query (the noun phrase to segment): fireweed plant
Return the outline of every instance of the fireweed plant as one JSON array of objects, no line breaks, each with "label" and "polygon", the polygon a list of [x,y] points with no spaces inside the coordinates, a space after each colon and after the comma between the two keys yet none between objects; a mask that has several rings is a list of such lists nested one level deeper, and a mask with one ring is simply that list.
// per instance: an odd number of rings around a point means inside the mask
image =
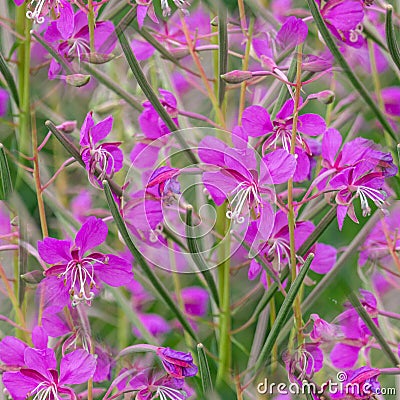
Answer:
[{"label": "fireweed plant", "polygon": [[99,399],[177,400],[192,399],[397,399],[395,377],[400,374],[400,313],[397,300],[400,287],[400,180],[398,175],[400,99],[399,3],[391,0],[235,0],[223,2],[167,0],[0,0],[0,381],[1,397],[18,400]]}]

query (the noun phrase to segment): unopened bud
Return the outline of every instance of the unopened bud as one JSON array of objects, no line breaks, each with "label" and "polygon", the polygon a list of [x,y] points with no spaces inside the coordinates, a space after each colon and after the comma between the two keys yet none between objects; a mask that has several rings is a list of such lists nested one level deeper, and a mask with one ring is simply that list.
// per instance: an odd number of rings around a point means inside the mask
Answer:
[{"label": "unopened bud", "polygon": [[261,58],[261,63],[264,69],[269,72],[274,72],[277,67],[275,61],[271,58],[264,55],[262,55]]},{"label": "unopened bud", "polygon": [[309,99],[315,99],[319,101],[324,104],[330,104],[334,102],[335,98],[335,94],[333,91],[329,90],[325,90],[318,93],[313,94],[309,96]]},{"label": "unopened bud", "polygon": [[85,86],[90,80],[90,75],[76,74],[72,74],[74,75],[67,75],[65,78],[66,83],[72,86],[79,87]]},{"label": "unopened bud", "polygon": [[[184,47],[180,48],[177,48],[170,51],[173,56],[177,59],[181,59],[189,55],[190,53],[189,49]],[[165,58],[164,56],[163,58]]]},{"label": "unopened bud", "polygon": [[68,134],[73,132],[76,129],[77,125],[77,121],[66,121],[61,124],[57,126],[57,129],[63,132]]},{"label": "unopened bud", "polygon": [[44,278],[44,273],[38,270],[35,270],[22,275],[21,274],[21,279],[26,283],[32,285],[38,285]]},{"label": "unopened bud", "polygon": [[233,70],[233,71],[227,73],[223,75],[221,75],[221,78],[226,82],[231,84],[235,84],[243,82],[248,80],[252,78],[252,72],[250,71]]},{"label": "unopened bud", "polygon": [[104,54],[93,52],[89,53],[85,53],[81,54],[80,58],[82,61],[94,64],[103,64],[115,58],[115,54]]}]

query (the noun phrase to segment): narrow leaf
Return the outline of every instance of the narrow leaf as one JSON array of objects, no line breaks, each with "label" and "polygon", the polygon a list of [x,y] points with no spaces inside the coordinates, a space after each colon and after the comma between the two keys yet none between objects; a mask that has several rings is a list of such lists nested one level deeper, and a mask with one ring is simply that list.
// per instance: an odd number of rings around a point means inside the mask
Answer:
[{"label": "narrow leaf", "polygon": [[198,355],[198,359],[200,375],[204,394],[205,394],[209,393],[213,391],[213,385],[212,383],[210,371],[204,347],[202,343],[197,344]]},{"label": "narrow leaf", "polygon": [[348,297],[349,300],[372,334],[380,345],[383,352],[392,363],[395,367],[399,365],[399,361],[391,349],[387,341],[383,336],[378,327],[371,318],[361,303],[357,295],[347,287],[347,290],[349,290]]},{"label": "narrow leaf", "polygon": [[225,4],[220,0],[218,10],[218,36],[219,44],[218,53],[219,57],[218,68],[218,74],[219,78],[218,85],[218,97],[219,105],[221,106],[225,97],[226,83],[222,76],[227,73],[228,59],[228,43],[227,20],[227,13]]},{"label": "narrow leaf", "polygon": [[314,0],[306,0],[310,9],[312,15],[320,33],[325,42],[326,45],[340,66],[354,88],[359,93],[361,98],[365,101],[381,124],[394,140],[396,140],[396,134],[384,114],[363,84],[355,74],[338,48],[324,21],[317,4]]},{"label": "narrow leaf", "polygon": [[400,50],[396,38],[392,17],[393,8],[392,5],[386,5],[386,16],[385,27],[387,43],[389,52],[394,62],[400,71]]},{"label": "narrow leaf", "polygon": [[0,71],[4,77],[14,101],[18,108],[19,108],[20,104],[17,87],[16,86],[14,79],[10,70],[3,56],[0,51]]},{"label": "narrow leaf", "polygon": [[298,275],[292,284],[285,299],[284,300],[280,309],[278,313],[275,321],[269,333],[265,343],[260,353],[259,358],[255,366],[256,371],[267,361],[267,357],[271,354],[273,347],[276,341],[290,311],[303,282],[306,276],[314,256],[311,252],[305,261]]},{"label": "narrow leaf", "polygon": [[170,131],[175,133],[176,137],[183,149],[188,150],[185,154],[188,156],[190,161],[197,164],[197,158],[189,148],[185,141],[182,137],[179,132],[176,132],[179,129],[161,103],[158,97],[147,80],[122,30],[117,27],[117,35],[120,42],[121,46],[130,68],[132,71],[141,89],[160,117],[164,122]]},{"label": "narrow leaf", "polygon": [[118,229],[125,243],[137,262],[140,266],[154,288],[161,296],[165,302],[181,324],[182,326],[195,341],[198,342],[197,337],[193,329],[182,312],[178,307],[175,301],[171,297],[164,285],[150,267],[141,253],[134,244],[131,238],[125,223],[122,218],[115,201],[108,181],[103,181],[104,189],[108,205]]},{"label": "narrow leaf", "polygon": [[13,190],[12,182],[9,168],[6,155],[4,149],[4,147],[2,143],[0,143],[0,184],[1,182],[0,191],[0,199],[4,200],[7,199]]},{"label": "narrow leaf", "polygon": [[217,288],[213,277],[210,271],[210,268],[203,256],[198,243],[198,238],[194,236],[194,231],[192,217],[192,212],[193,208],[189,205],[186,210],[186,235],[188,247],[190,253],[193,260],[198,267],[204,278],[207,284],[215,304],[219,307],[219,297]]}]

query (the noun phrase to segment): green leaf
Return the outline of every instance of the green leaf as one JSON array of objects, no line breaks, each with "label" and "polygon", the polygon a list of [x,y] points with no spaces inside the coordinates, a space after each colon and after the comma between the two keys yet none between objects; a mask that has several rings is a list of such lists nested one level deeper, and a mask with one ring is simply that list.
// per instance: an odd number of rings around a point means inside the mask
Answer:
[{"label": "green leaf", "polygon": [[193,260],[198,267],[204,278],[207,284],[215,304],[219,307],[219,297],[217,288],[213,277],[210,271],[210,268],[203,256],[198,243],[198,239],[195,235],[192,218],[192,214],[193,208],[189,205],[186,210],[186,235],[188,247],[190,253]]},{"label": "green leaf", "polygon": [[4,149],[4,147],[2,143],[0,143],[0,199],[4,200],[8,198],[12,192],[13,191],[13,187],[6,155]]},{"label": "green leaf", "polygon": [[278,313],[275,321],[269,333],[265,343],[261,351],[257,362],[255,365],[255,369],[257,370],[266,363],[267,359],[271,353],[274,345],[285,322],[303,282],[306,276],[312,261],[314,257],[314,253],[310,253],[300,271],[298,275],[292,284],[286,296]]},{"label": "green leaf", "polygon": [[198,356],[199,368],[201,379],[204,395],[213,391],[213,385],[212,383],[210,371],[204,347],[202,343],[199,343],[197,346]]},{"label": "green leaf", "polygon": [[188,150],[184,154],[188,156],[189,160],[193,163],[197,164],[197,158],[189,148],[187,144],[178,131],[178,128],[170,116],[161,103],[158,97],[147,80],[121,28],[117,26],[116,32],[126,59],[140,87],[149,101],[151,103],[155,110],[171,132],[175,132],[177,140],[184,150]]},{"label": "green leaf", "polygon": [[346,290],[350,290],[347,296],[349,300],[372,334],[380,345],[383,352],[396,368],[399,365],[399,361],[391,349],[387,341],[383,336],[378,327],[371,318],[361,303],[358,297],[351,291],[348,286]]},{"label": "green leaf", "polygon": [[170,294],[156,274],[152,270],[141,253],[134,244],[131,238],[125,223],[122,218],[115,201],[108,181],[103,181],[104,190],[109,208],[119,231],[125,243],[137,262],[140,266],[152,285],[155,291],[160,294],[163,299],[173,313],[181,324],[182,326],[195,341],[198,342],[196,334],[185,316],[177,305],[175,300],[171,298]]},{"label": "green leaf", "polygon": [[0,53],[0,71],[4,77],[5,80],[7,84],[13,99],[18,108],[20,107],[20,103],[19,99],[18,92],[14,79],[8,66],[1,52]]},{"label": "green leaf", "polygon": [[218,83],[218,97],[219,105],[221,106],[224,100],[226,88],[226,82],[222,79],[222,75],[226,74],[227,70],[228,62],[228,42],[227,19],[227,12],[226,8],[220,0],[218,8],[218,38],[219,42],[218,53],[219,58],[218,61],[218,74],[219,78]]},{"label": "green leaf", "polygon": [[390,5],[386,5],[386,16],[385,27],[387,43],[389,52],[394,62],[400,71],[400,50],[396,38],[392,17],[393,7]]},{"label": "green leaf", "polygon": [[396,134],[384,114],[363,84],[355,74],[338,48],[324,21],[317,4],[314,0],[306,0],[310,9],[312,15],[320,33],[325,42],[326,45],[340,66],[354,88],[359,93],[361,98],[365,101],[377,118],[383,127],[396,142]]}]

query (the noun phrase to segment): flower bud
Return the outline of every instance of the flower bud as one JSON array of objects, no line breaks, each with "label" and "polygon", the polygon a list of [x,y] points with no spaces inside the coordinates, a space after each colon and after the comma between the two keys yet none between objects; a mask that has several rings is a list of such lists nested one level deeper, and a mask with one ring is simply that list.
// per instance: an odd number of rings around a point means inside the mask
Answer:
[{"label": "flower bud", "polygon": [[330,104],[334,102],[335,98],[335,94],[333,91],[329,90],[325,90],[311,95],[307,98],[311,99],[315,99],[319,101],[324,104]]},{"label": "flower bud", "polygon": [[74,75],[67,75],[65,78],[66,83],[72,86],[79,87],[85,86],[90,80],[90,75],[76,74],[72,74]]},{"label": "flower bud", "polygon": [[226,82],[231,84],[235,84],[243,82],[248,80],[252,78],[252,72],[250,71],[233,70],[233,71],[227,73],[223,75],[221,75],[221,78]]},{"label": "flower bud", "polygon": [[102,64],[106,63],[115,58],[115,54],[104,54],[93,52],[89,53],[85,53],[81,54],[80,59],[83,61],[93,64]]},{"label": "flower bud", "polygon": [[38,270],[35,270],[21,275],[21,279],[26,283],[30,285],[37,285],[45,278],[44,273]]}]

